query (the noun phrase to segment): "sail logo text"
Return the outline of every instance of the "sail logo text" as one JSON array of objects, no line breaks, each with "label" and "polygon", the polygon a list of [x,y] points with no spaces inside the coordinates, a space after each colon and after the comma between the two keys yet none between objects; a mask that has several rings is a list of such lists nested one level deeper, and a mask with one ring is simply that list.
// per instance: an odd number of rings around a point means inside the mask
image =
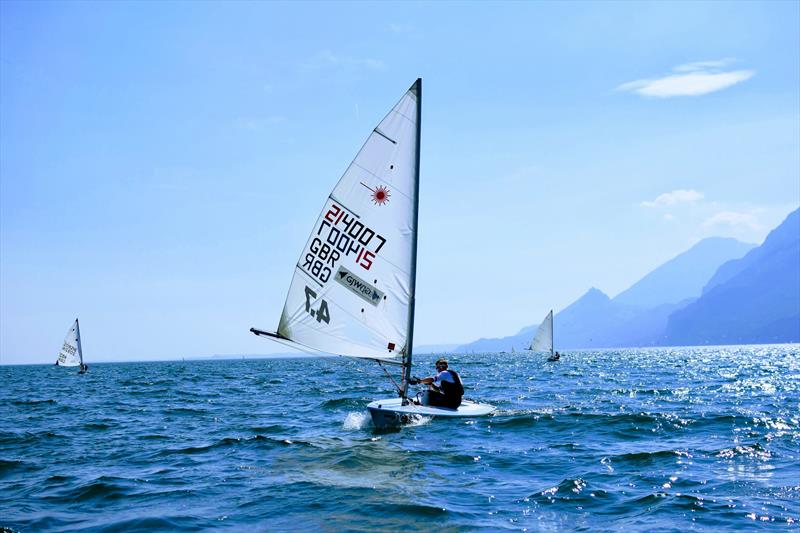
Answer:
[{"label": "sail logo text", "polygon": [[350,213],[332,201],[329,209],[320,221],[319,227],[314,235],[302,261],[301,268],[307,273],[323,283],[327,282],[340,259],[344,257],[354,256],[355,263],[366,270],[370,269],[377,254],[387,242],[385,238],[361,222],[356,215]]},{"label": "sail logo text", "polygon": [[337,282],[349,289],[354,293],[372,305],[377,306],[384,297],[383,293],[340,265],[335,278]]}]

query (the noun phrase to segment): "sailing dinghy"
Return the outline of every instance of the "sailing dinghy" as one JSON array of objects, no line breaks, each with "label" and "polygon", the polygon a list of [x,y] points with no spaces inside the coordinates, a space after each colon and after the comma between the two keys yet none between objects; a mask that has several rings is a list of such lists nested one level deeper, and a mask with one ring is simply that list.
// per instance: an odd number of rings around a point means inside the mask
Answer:
[{"label": "sailing dinghy", "polygon": [[553,351],[553,311],[551,310],[541,323],[530,345],[529,350],[536,352],[545,352],[549,354],[548,361],[558,361],[561,355]]},{"label": "sailing dinghy", "polygon": [[367,406],[377,427],[395,426],[417,415],[444,417],[474,417],[491,413],[495,407],[466,400],[456,409],[416,404],[409,396],[409,381],[411,377],[416,275],[421,107],[421,79],[418,79],[372,132],[325,202],[297,263],[277,331],[273,333],[254,328],[250,331],[307,352],[326,353],[375,361],[380,365],[395,365],[401,368],[400,384],[383,368],[397,388],[399,397],[374,401]]},{"label": "sailing dinghy", "polygon": [[69,367],[79,366],[79,373],[83,374],[87,371],[88,367],[83,361],[79,323],[77,317],[75,321],[68,331],[64,340],[55,365]]}]

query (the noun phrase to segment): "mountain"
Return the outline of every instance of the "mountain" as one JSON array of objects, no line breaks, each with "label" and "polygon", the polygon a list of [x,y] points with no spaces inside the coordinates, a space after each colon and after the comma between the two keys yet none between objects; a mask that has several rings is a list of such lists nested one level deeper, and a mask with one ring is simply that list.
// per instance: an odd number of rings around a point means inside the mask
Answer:
[{"label": "mountain", "polygon": [[615,304],[606,294],[595,288],[593,288],[572,304],[557,314],[557,320],[554,324],[555,338],[558,347],[562,349],[587,348],[609,346],[615,344],[611,338],[616,325],[628,321],[634,317],[635,309],[629,306]]},{"label": "mountain", "polygon": [[[703,288],[721,265],[734,258],[740,257],[756,246],[732,239],[710,238],[701,241],[691,248],[655,269],[613,299],[596,288],[592,288],[577,300],[554,316],[554,345],[557,350],[569,349],[650,346],[663,344],[665,331],[670,315],[701,296]],[[493,352],[527,348],[539,324],[535,324],[520,330],[517,334],[500,338],[484,338],[458,347],[455,352]]]},{"label": "mountain", "polygon": [[744,243],[732,238],[713,237],[702,240],[688,250],[660,266],[614,298],[615,303],[646,308],[651,308],[666,304],[674,304],[686,299],[700,296],[703,288],[721,265],[733,259],[740,258],[754,248],[755,244]]},{"label": "mountain", "polygon": [[[616,304],[602,291],[593,287],[553,318],[553,337],[556,350],[617,346],[620,338],[627,339],[632,336],[638,339],[642,330],[649,331],[654,328],[645,325],[654,320],[636,307]],[[480,339],[456,348],[456,352],[495,352],[525,349],[529,346],[540,324],[535,324],[521,329],[517,334],[506,337],[490,339]],[[662,320],[655,319],[659,326],[655,328],[659,334],[663,331],[667,316],[672,309],[672,305],[668,310],[664,311]],[[626,332],[624,327],[638,318],[642,319],[641,329]]]},{"label": "mountain", "polygon": [[761,246],[752,250],[742,258],[722,265],[704,288],[702,296],[694,302],[670,316],[665,333],[665,343],[672,345],[688,345],[800,342],[800,208],[787,216],[783,223],[770,233]]},{"label": "mountain", "polygon": [[728,261],[721,266],[703,289],[704,293],[734,277],[755,263],[766,260],[773,250],[781,248],[791,248],[798,241],[798,221],[800,208],[788,215],[782,224],[769,233],[763,244],[750,252],[740,259]]}]

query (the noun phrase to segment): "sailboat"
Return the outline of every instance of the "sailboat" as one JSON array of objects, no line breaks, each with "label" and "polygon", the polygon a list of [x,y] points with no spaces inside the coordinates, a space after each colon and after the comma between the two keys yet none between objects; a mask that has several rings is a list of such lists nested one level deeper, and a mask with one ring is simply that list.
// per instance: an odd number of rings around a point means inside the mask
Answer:
[{"label": "sailboat", "polygon": [[560,354],[553,351],[553,312],[551,309],[540,325],[530,345],[529,350],[537,352],[545,352],[549,353],[548,361],[558,361],[560,358]]},{"label": "sailboat", "polygon": [[88,370],[88,366],[83,361],[80,331],[79,322],[77,317],[68,331],[65,337],[55,365],[60,366],[72,367],[79,366],[79,374],[83,374]]},{"label": "sailboat", "polygon": [[[378,362],[399,392],[397,397],[372,402],[367,406],[376,427],[393,426],[409,420],[414,415],[453,417],[471,417],[490,414],[495,407],[466,400],[456,409],[428,406],[409,398],[412,364],[416,278],[422,85],[419,78],[374,129],[325,202],[297,263],[278,327],[275,333],[253,328],[249,331],[307,352],[332,354]],[[400,384],[395,380],[384,365],[400,367]]]}]

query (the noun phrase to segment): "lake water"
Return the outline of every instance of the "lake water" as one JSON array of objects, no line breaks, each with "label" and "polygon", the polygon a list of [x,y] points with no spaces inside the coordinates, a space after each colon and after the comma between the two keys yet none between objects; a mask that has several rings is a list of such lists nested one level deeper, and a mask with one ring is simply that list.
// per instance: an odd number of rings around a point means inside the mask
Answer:
[{"label": "lake water", "polygon": [[[393,396],[391,384],[375,363],[338,359],[231,360],[145,363],[91,364],[87,375],[49,365],[0,367],[0,526],[20,531],[229,530],[479,530],[684,530],[791,529],[800,527],[800,345],[568,352],[555,364],[529,354],[475,354],[450,356],[451,366],[462,375],[469,397],[497,405],[494,416],[469,420],[421,420],[392,433],[375,431],[365,407],[370,400]],[[415,375],[430,375],[434,356],[421,356]]]}]

